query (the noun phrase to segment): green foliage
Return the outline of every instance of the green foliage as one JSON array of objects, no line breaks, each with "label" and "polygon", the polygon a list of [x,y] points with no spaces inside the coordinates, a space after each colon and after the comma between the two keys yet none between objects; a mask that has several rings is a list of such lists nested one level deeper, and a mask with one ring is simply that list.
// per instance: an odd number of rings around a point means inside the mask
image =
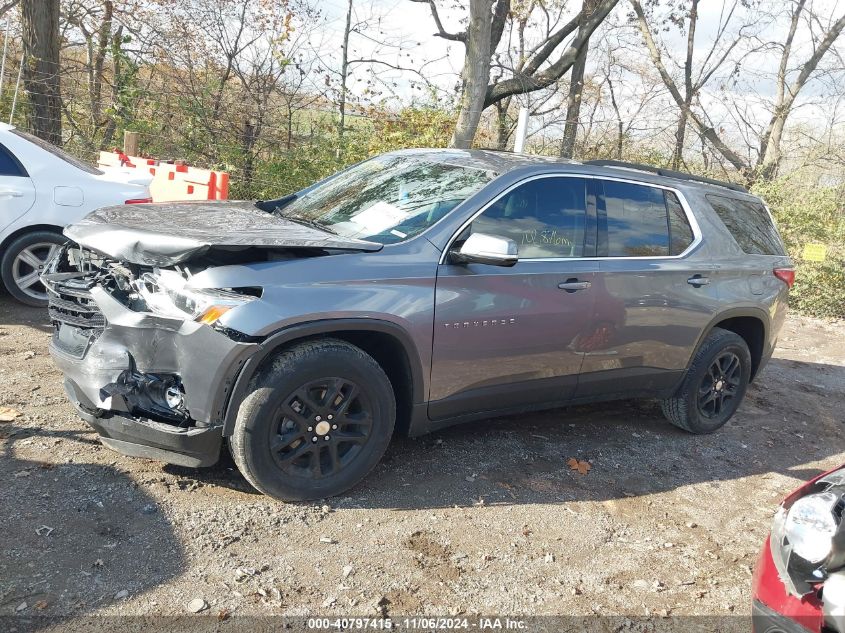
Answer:
[{"label": "green foliage", "polygon": [[309,138],[300,140],[289,149],[275,148],[256,161],[254,177],[249,183],[238,177],[237,160],[219,166],[224,169],[231,165],[233,174],[230,184],[230,198],[274,198],[299,190],[347,166],[381,153],[410,147],[444,147],[448,144],[454,124],[454,116],[441,110],[426,108],[406,108],[395,114],[374,111],[361,118],[350,116],[342,139],[338,138],[336,117],[314,118],[308,121],[311,133]]},{"label": "green foliage", "polygon": [[[845,186],[833,187],[813,186],[797,179],[784,178],[771,182],[762,182],[755,185],[753,191],[767,202],[774,216],[789,253],[796,265],[796,281],[791,294],[790,305],[795,311],[811,316],[835,318],[845,318]],[[818,262],[807,261],[802,258],[803,247],[809,243],[821,243],[827,246],[826,261]]]}]

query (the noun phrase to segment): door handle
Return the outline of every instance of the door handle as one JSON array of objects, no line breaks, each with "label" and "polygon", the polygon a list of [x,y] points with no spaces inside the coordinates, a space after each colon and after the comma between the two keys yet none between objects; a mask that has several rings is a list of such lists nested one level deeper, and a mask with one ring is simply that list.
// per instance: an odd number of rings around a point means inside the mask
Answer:
[{"label": "door handle", "polygon": [[11,189],[0,189],[0,196],[11,197],[23,197],[23,192],[19,190]]},{"label": "door handle", "polygon": [[591,282],[587,281],[578,281],[576,277],[572,279],[569,279],[565,282],[558,284],[558,288],[566,291],[571,293],[576,291],[581,290],[587,289],[591,287]]},{"label": "door handle", "polygon": [[710,283],[710,279],[708,277],[704,277],[698,274],[688,278],[687,283],[696,287],[700,287],[704,285],[708,285]]}]

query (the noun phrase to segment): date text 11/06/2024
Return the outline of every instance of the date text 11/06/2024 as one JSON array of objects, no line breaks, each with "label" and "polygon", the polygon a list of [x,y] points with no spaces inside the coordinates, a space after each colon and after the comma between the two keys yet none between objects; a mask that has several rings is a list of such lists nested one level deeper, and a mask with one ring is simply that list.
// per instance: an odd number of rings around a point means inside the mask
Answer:
[{"label": "date text 11/06/2024", "polygon": [[381,618],[308,618],[307,625],[309,629],[341,630],[368,629],[445,630],[455,629],[460,630],[526,630],[527,622],[517,619],[492,617],[473,620],[461,617],[449,618],[425,617],[410,617],[401,619]]}]

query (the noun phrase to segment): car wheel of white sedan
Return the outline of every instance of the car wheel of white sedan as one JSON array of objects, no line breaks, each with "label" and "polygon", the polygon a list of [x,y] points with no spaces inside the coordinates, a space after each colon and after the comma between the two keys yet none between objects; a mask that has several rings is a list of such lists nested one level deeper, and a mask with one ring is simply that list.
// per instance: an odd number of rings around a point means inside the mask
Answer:
[{"label": "car wheel of white sedan", "polygon": [[46,291],[39,278],[46,265],[66,240],[62,235],[47,231],[37,231],[20,236],[8,246],[0,264],[3,282],[11,295],[20,301],[31,306],[43,307],[47,305],[47,296]]}]

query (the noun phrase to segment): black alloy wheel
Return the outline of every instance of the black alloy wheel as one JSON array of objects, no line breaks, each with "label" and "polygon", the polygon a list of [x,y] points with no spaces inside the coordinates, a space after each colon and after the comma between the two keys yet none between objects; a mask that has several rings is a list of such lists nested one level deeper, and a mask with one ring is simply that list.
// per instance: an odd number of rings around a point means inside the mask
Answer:
[{"label": "black alloy wheel", "polygon": [[291,476],[318,479],[336,474],[354,460],[369,440],[372,426],[372,407],[366,396],[354,381],[338,377],[329,377],[308,382],[297,389],[283,402],[275,422],[270,427],[269,443],[274,460],[280,469]]},{"label": "black alloy wheel", "polygon": [[705,374],[699,389],[698,403],[700,414],[705,417],[711,419],[718,418],[722,413],[727,402],[738,395],[742,378],[742,367],[740,359],[735,353],[728,351],[716,357]]}]

